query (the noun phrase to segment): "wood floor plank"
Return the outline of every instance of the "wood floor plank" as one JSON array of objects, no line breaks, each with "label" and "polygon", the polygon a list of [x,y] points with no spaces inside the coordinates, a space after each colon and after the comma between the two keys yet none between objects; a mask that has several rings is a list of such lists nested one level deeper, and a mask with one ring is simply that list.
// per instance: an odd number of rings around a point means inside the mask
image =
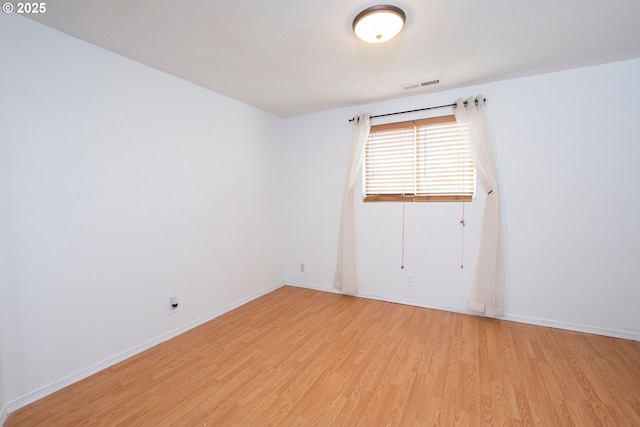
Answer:
[{"label": "wood floor plank", "polygon": [[640,342],[597,336],[295,288],[283,287],[194,329],[9,414],[5,427],[34,426],[335,426],[382,425],[397,426],[525,426],[640,425]]}]

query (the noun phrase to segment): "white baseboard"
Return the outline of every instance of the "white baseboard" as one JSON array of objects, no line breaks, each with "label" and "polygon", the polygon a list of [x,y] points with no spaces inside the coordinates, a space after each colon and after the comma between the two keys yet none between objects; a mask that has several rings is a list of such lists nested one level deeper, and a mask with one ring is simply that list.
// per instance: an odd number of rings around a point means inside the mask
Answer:
[{"label": "white baseboard", "polygon": [[1,410],[0,413],[0,426],[3,426],[8,417],[8,412],[7,405],[4,405]]},{"label": "white baseboard", "polygon": [[[640,341],[640,333],[635,332],[611,329],[588,325],[584,325],[512,314],[507,313],[498,319],[509,321],[566,330],[625,339],[630,340]],[[356,297],[359,297],[414,306],[464,314],[477,314],[470,311],[465,307],[457,307],[389,296],[364,293],[359,292]],[[303,283],[287,282],[286,285],[293,286],[332,293],[342,294],[342,292],[332,287],[331,288]]]},{"label": "white baseboard", "polygon": [[285,285],[281,283],[265,290],[249,296],[198,319],[143,343],[128,350],[120,353],[80,371],[68,376],[8,403],[3,408],[0,426],[2,426],[10,413],[74,383],[116,364],[122,361],[205,323],[247,303],[271,292]]},{"label": "white baseboard", "polygon": [[572,331],[630,340],[640,341],[640,333],[636,333],[628,331],[609,329],[595,326],[570,323],[524,316],[510,314],[506,314],[499,319],[516,322]]},{"label": "white baseboard", "polygon": [[[433,309],[464,314],[472,314],[465,308],[433,303],[384,295],[373,294],[359,291],[356,296],[357,297],[381,301],[401,304]],[[286,282],[285,285],[293,286],[313,290],[338,294],[344,294],[340,291],[332,287],[330,288],[310,284],[295,282]]]}]

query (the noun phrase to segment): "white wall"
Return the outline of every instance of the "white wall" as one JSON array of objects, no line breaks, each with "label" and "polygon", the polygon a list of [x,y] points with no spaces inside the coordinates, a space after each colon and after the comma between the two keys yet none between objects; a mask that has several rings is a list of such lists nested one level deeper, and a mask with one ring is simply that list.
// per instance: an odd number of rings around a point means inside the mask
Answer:
[{"label": "white wall", "polygon": [[[9,201],[2,224],[10,224],[11,242],[2,244],[0,256],[12,259],[10,271],[2,268],[2,302],[11,306],[12,314],[1,318],[4,401],[10,403],[133,350],[282,284],[282,119],[77,40],[22,17],[2,14],[0,25],[1,53],[0,122],[3,163],[3,198]],[[169,317],[169,296],[178,295],[179,311]],[[3,225],[1,238],[8,232]]]},{"label": "white wall", "polygon": [[[287,173],[285,177],[286,193],[290,195],[285,203],[285,281],[331,291],[337,248],[337,235],[352,127],[347,118],[362,112],[377,114],[444,104],[476,94],[485,94],[499,171],[506,241],[507,281],[506,318],[631,338],[640,339],[640,271],[636,267],[640,249],[640,202],[636,188],[640,180],[640,140],[636,125],[640,112],[640,59],[507,81],[302,116],[287,120],[285,129]],[[464,312],[473,279],[485,197],[480,190],[476,201],[467,204],[463,270],[460,266],[461,251],[460,204],[406,204],[405,271],[401,270],[402,205],[362,203],[360,194],[356,195],[358,273],[361,295]],[[416,287],[407,287],[405,273],[415,274]],[[299,263],[305,262],[305,273],[299,272]]]}]

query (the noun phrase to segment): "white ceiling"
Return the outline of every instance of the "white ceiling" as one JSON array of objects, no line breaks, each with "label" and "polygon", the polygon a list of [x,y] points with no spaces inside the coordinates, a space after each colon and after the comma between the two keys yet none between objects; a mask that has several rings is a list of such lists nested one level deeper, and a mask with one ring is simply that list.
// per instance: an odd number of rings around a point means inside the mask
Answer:
[{"label": "white ceiling", "polygon": [[[284,117],[474,84],[640,57],[640,0],[389,0],[390,4],[401,7],[407,15],[407,25],[398,37],[384,44],[370,45],[355,38],[351,27],[353,18],[364,8],[387,1],[348,0],[56,0],[48,2],[46,13],[29,17],[55,29],[209,89]],[[400,90],[398,86],[440,77],[443,83],[436,87],[407,92]]]}]

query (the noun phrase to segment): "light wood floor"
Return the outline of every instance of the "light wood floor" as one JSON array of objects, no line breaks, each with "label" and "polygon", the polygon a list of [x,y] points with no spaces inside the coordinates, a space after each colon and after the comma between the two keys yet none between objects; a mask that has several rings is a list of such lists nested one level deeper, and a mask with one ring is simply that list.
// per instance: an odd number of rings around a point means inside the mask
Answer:
[{"label": "light wood floor", "polygon": [[259,426],[318,425],[371,426],[394,425],[481,426],[522,425],[559,426],[640,426],[640,342],[636,342],[514,323],[288,287],[283,287],[201,326],[12,413],[5,426]]}]

